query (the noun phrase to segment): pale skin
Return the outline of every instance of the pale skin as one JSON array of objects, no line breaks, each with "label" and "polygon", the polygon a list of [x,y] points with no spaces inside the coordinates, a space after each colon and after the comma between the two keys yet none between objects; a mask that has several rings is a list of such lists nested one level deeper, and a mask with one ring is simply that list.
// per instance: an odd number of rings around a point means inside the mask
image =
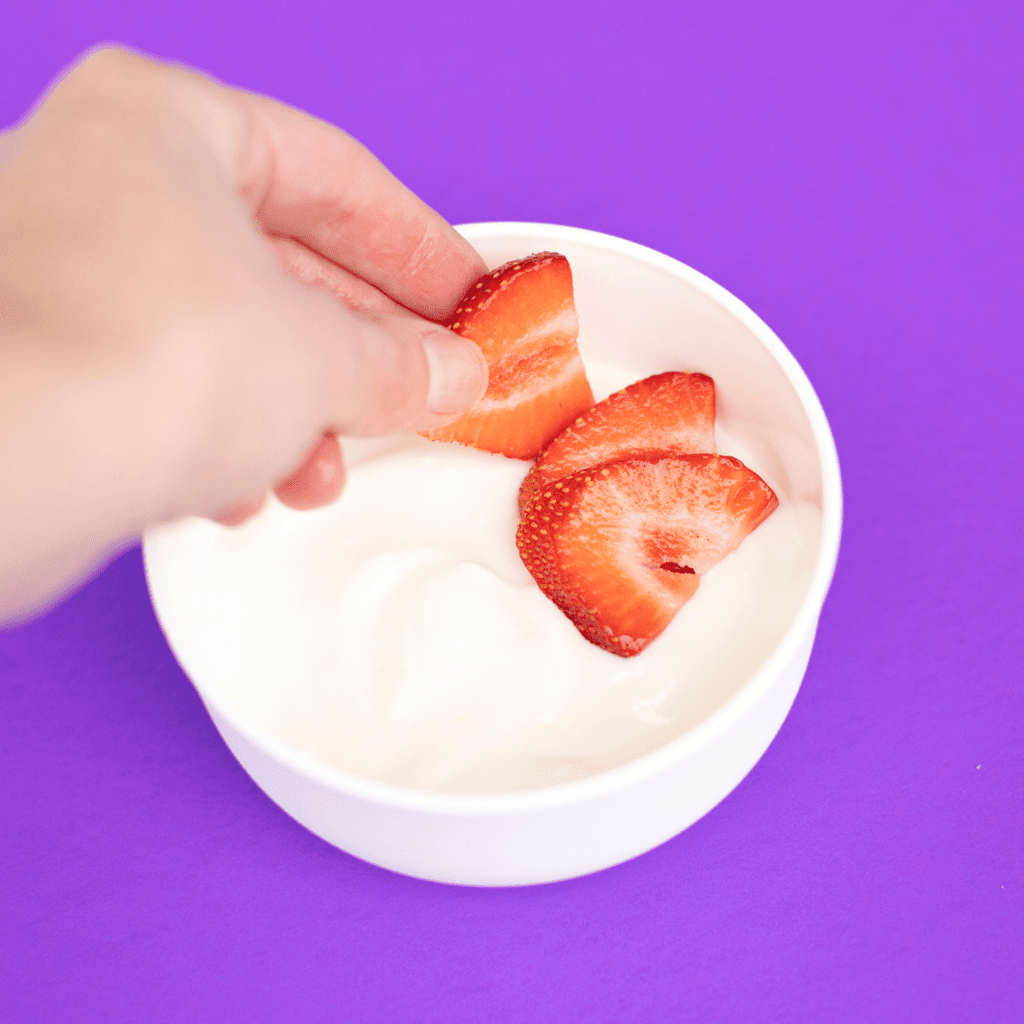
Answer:
[{"label": "pale skin", "polygon": [[24,122],[0,137],[0,622],[22,618],[53,601],[152,525],[193,513],[237,524],[258,510],[268,490],[298,510],[335,501],[345,474],[336,435],[367,436],[432,428],[456,418],[484,394],[488,370],[477,346],[437,326],[486,266],[468,244],[349,135],[275,101],[225,87],[191,71],[110,48],[90,54],[56,84]]}]

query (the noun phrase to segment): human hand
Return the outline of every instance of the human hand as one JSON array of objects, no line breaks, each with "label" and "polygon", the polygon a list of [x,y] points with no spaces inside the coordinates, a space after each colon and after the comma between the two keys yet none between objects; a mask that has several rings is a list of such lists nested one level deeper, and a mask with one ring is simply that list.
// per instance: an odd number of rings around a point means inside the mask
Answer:
[{"label": "human hand", "polygon": [[336,434],[367,436],[435,427],[458,416],[484,393],[487,370],[478,347],[429,321],[443,319],[485,266],[470,246],[357,143],[339,130],[268,99],[223,87],[195,73],[110,49],[91,54],[56,85],[26,122],[0,138],[0,619],[21,613],[48,600],[149,525],[192,513],[236,522],[257,509],[268,485],[295,508],[315,507],[337,497],[344,477]]}]

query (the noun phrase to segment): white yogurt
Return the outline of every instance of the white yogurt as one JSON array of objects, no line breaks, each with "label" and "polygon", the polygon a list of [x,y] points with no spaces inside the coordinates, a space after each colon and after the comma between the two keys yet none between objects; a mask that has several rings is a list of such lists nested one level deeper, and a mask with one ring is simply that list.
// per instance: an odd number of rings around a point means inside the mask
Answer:
[{"label": "white yogurt", "polygon": [[[230,531],[212,525],[200,604],[194,611],[208,650],[201,652],[223,694],[257,726],[317,760],[361,776],[416,788],[460,792],[511,791],[574,780],[629,762],[680,735],[725,703],[765,661],[791,622],[810,580],[820,519],[818,507],[789,499],[767,472],[720,427],[717,432],[718,451],[738,457],[766,479],[780,497],[780,507],[731,555],[703,577],[698,591],[661,636],[638,656],[625,660],[589,644],[537,587],[516,553],[517,489],[531,464],[414,437],[345,445],[350,467],[345,493],[331,508],[297,514],[273,503],[249,525]],[[587,367],[599,398],[634,379],[628,372]]]}]

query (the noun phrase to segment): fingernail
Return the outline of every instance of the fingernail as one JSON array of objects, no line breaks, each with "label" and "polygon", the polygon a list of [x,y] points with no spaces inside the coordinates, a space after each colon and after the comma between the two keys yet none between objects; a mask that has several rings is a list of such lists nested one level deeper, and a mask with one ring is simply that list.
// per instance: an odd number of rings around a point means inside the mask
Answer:
[{"label": "fingernail", "polygon": [[429,381],[427,404],[430,413],[446,416],[459,414],[467,410],[481,398],[487,386],[487,364],[477,344],[452,334],[432,334],[424,339],[423,346],[428,365]]}]

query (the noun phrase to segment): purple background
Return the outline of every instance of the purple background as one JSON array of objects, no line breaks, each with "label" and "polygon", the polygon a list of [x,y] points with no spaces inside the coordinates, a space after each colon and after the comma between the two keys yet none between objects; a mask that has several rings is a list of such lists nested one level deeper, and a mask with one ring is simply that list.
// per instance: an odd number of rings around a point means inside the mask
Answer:
[{"label": "purple background", "polygon": [[0,635],[0,1019],[16,1021],[719,1022],[784,1021],[1024,1021],[1022,593],[1022,245],[1024,241],[1024,6],[1008,2],[715,3],[423,4],[180,0],[172,4],[2,0],[0,124],[17,120],[54,75],[90,43],[113,38],[291,102],[347,128],[451,222],[511,219],[565,223],[609,232],[665,251],[722,282],[771,324],[808,371],[833,425],[844,473],[847,507],[842,554],[808,674],[794,710],[767,755],[727,801],[682,835],[638,860],[582,880],[517,891],[459,889],[407,879],[361,863],[309,835],[268,801],[231,758],[158,632],[135,550],[44,619]]}]

